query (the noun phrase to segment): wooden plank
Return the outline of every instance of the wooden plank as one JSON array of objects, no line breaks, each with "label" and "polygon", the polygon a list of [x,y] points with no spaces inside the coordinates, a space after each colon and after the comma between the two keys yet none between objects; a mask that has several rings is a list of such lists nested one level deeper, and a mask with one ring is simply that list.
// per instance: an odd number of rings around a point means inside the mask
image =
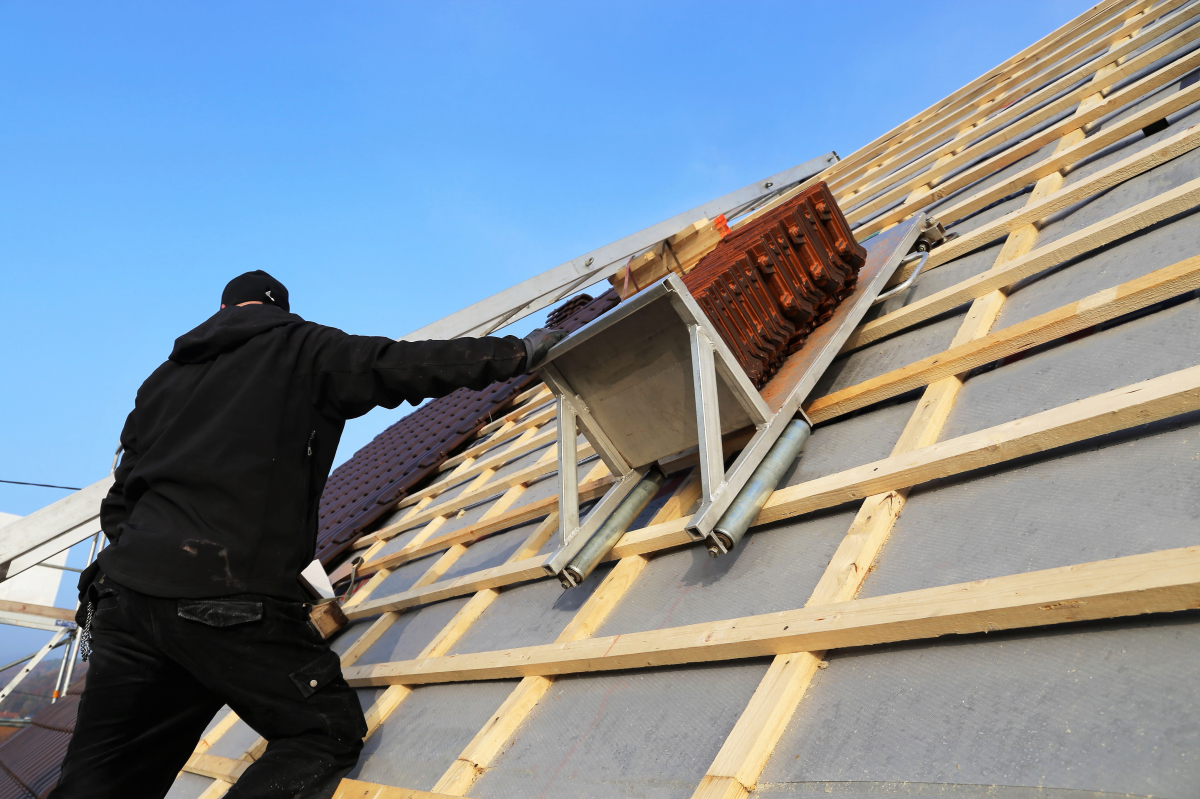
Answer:
[{"label": "wooden plank", "polygon": [[[707,253],[712,251],[722,239],[721,230],[710,220],[702,219],[688,226],[645,253],[630,260],[626,267],[607,278],[622,300],[626,299],[672,272],[682,277],[693,268]],[[631,271],[631,277],[626,278],[626,271]]]},{"label": "wooden plank", "polygon": [[[459,756],[455,763],[434,786],[434,790],[455,795],[462,795],[493,761],[553,683],[553,677],[531,676],[523,679]],[[601,584],[558,637],[556,644],[587,639],[606,618],[648,563],[648,559],[637,556],[623,560],[612,569]]]},{"label": "wooden plank", "polygon": [[92,524],[98,517],[100,502],[104,499],[113,483],[113,477],[107,476],[48,505],[5,526],[4,533],[0,538],[0,577],[4,576],[9,562],[24,553],[76,527]]},{"label": "wooden plank", "polygon": [[648,524],[653,525],[680,518],[693,512],[698,505],[702,496],[702,488],[700,472],[698,468],[693,468],[684,478],[668,500],[651,519]]},{"label": "wooden plank", "polygon": [[482,427],[480,433],[485,435],[498,429],[508,422],[520,419],[522,415],[528,413],[532,406],[539,404],[553,393],[543,384],[538,384],[517,397],[513,404],[514,409],[502,417]]},{"label": "wooden plank", "polygon": [[[754,787],[776,745],[824,657],[824,650],[778,655],[694,793],[693,799],[715,796],[746,797]],[[832,604],[851,600],[856,596],[907,501],[908,488],[867,497],[858,510],[848,532],[839,545],[805,606]],[[890,454],[896,456],[936,443],[963,384],[959,375],[951,375],[929,384]],[[998,290],[973,302],[950,347],[965,346],[988,333],[1005,301],[1005,295]],[[1028,253],[1037,235],[1032,225],[1009,236],[993,265],[998,266]],[[1032,193],[1029,203],[1038,203],[1041,191],[1053,191],[1050,177]]]},{"label": "wooden plank", "polygon": [[838,603],[680,627],[570,642],[353,668],[347,679],[353,687],[399,683],[420,684],[649,668],[888,643],[1200,608],[1200,547],[1193,546]]},{"label": "wooden plank", "polygon": [[[356,541],[352,548],[365,547],[369,549],[362,557],[364,561],[369,561],[376,555],[386,541],[399,534],[415,527],[417,522],[412,521],[414,517],[434,502],[434,497],[426,495],[413,505],[409,506],[409,510],[396,522],[381,528],[374,533],[363,537]],[[448,512],[426,523],[424,529],[407,544],[413,546],[429,537],[440,525],[449,520],[452,513]],[[445,479],[445,483],[438,483],[448,488],[458,475],[474,463],[474,458],[468,458],[459,464]],[[476,480],[476,484],[487,481],[487,477],[481,475]],[[338,572],[346,569],[347,564],[343,563]]]},{"label": "wooden plank", "polygon": [[[753,524],[762,525],[803,514],[995,464],[1165,418],[1200,409],[1200,365],[1155,378],[977,432],[927,446],[913,451],[775,491]],[[691,542],[684,530],[688,520],[678,520],[627,532],[613,549],[614,557],[646,553]]]},{"label": "wooden plank", "polygon": [[[421,510],[409,514],[401,521],[377,531],[374,535],[381,540],[392,537],[412,527],[422,519],[414,518],[434,501],[427,497],[417,507]],[[492,491],[496,491],[497,483],[489,483],[494,475],[496,470],[488,470],[478,475],[475,479],[456,499],[474,492],[490,495]],[[464,507],[466,503],[452,501],[439,506],[447,509],[443,512],[435,515],[435,519],[448,520],[460,512],[460,504]],[[430,537],[428,532],[424,532],[407,543],[402,551],[411,552]],[[555,457],[554,450],[548,450],[535,462],[534,466],[539,466],[553,461]],[[367,560],[364,566],[368,567],[368,573],[378,566],[379,560]],[[498,499],[504,495],[503,491],[516,486],[524,486],[528,483],[518,483],[513,486],[508,486],[493,495]],[[470,466],[470,461],[464,461],[459,468],[464,470]]]},{"label": "wooden plank", "polygon": [[[1164,29],[1158,27],[1128,38],[1105,57],[1114,68],[1088,83],[1055,97],[1086,75],[1096,71],[1096,65],[1086,64],[990,117],[983,110],[966,120],[977,125],[970,147],[956,147],[951,143],[941,146],[903,166],[879,181],[862,189],[862,193],[868,196],[891,184],[882,194],[848,212],[856,219],[865,218],[894,202],[917,185],[933,181],[963,166],[1004,142],[1012,139],[1078,104],[1085,97],[1109,87],[1200,37],[1200,30],[1187,30],[1122,64],[1117,59],[1138,49],[1164,33]],[[1190,20],[1200,13],[1200,8],[1192,6],[1172,19],[1171,26]],[[1144,25],[1144,21],[1140,18],[1128,21],[1129,25]],[[1125,36],[1122,28],[1116,35]],[[939,156],[951,155],[946,161]],[[838,197],[839,205],[844,197]]]},{"label": "wooden plank", "polygon": [[[494,472],[505,465],[511,460],[541,447],[547,446],[556,439],[556,432],[553,428],[540,434],[534,429],[527,429],[502,451],[490,456],[474,461],[468,465],[460,464],[461,469],[456,469],[457,480],[447,480],[438,482],[408,496],[397,506],[402,508],[418,502],[428,496],[437,496],[459,485],[464,481],[490,471]],[[480,481],[478,485],[483,485],[488,481]]]},{"label": "wooden plank", "polygon": [[537,427],[532,427],[525,430],[510,446],[499,453],[475,462],[460,475],[463,480],[490,469],[498,469],[511,460],[520,456],[549,445],[557,440],[557,431],[553,427],[549,430],[536,432]]},{"label": "wooden plank", "polygon": [[[983,246],[1003,235],[1037,222],[1079,202],[1107,191],[1137,176],[1164,164],[1200,146],[1200,125],[1194,125],[1161,142],[1047,196],[1038,202],[1028,204],[947,243],[933,250],[924,269],[928,270],[942,265]],[[898,276],[900,281],[909,275],[906,271]]]},{"label": "wooden plank", "polygon": [[[369,574],[383,568],[392,569],[404,563],[455,544],[474,542],[494,532],[534,520],[556,509],[558,500],[556,495],[545,499],[523,505],[513,510],[459,529],[439,537],[407,546],[399,551],[362,565],[359,574]],[[589,501],[603,495],[614,482],[610,476],[588,481],[579,487],[580,501]]]},{"label": "wooden plank", "polygon": [[820,398],[809,404],[805,410],[814,423],[819,423],[901,394],[944,377],[951,376],[1040,345],[1150,306],[1200,287],[1200,255],[1187,259],[1001,330]]},{"label": "wooden plank", "polygon": [[[341,662],[344,667],[354,663],[391,625],[398,617],[397,612],[382,612],[382,614],[342,656]],[[408,591],[419,591],[437,582],[441,576],[467,551],[467,545],[459,543],[451,546],[425,572]],[[371,603],[364,602],[358,605],[346,607],[347,618],[352,620],[372,615],[385,609],[369,611],[365,610]],[[501,516],[506,506],[502,497],[484,516],[485,521],[491,515]],[[518,486],[508,492],[513,495],[510,501],[514,501],[523,488]]]},{"label": "wooden plank", "polygon": [[[916,147],[901,155],[900,166],[872,185],[863,187],[860,192],[871,199],[851,209],[856,219],[865,218],[903,196],[906,187],[938,179],[1007,141],[1023,136],[1029,130],[1080,103],[1081,99],[1106,89],[1192,42],[1196,35],[1195,31],[1185,30],[1129,60],[1126,56],[1147,45],[1180,22],[1192,19],[1197,12],[1193,7],[1172,18],[1171,22],[1143,32],[1141,28],[1148,22],[1143,12],[1127,20],[1111,35],[1116,40],[1107,53],[1096,62],[1080,64],[1072,57],[1079,68],[1039,87],[997,112],[994,108],[968,117],[980,131],[968,147],[955,147],[949,144],[942,144],[923,154]],[[1092,72],[1092,80],[1082,85],[1070,88]],[[937,168],[928,168],[935,159],[943,164]],[[937,157],[944,154],[953,155],[949,161]],[[1079,116],[1081,108],[1077,106],[1075,116]],[[1098,42],[1094,46],[1102,49],[1104,45]]]},{"label": "wooden plank", "polygon": [[[398,618],[398,612],[383,612],[381,616],[341,655],[341,663],[344,668],[351,665],[369,649]],[[465,544],[455,544],[447,549],[426,571],[413,585],[409,590],[419,590],[434,583],[466,552],[467,548]],[[355,605],[347,604],[343,609],[346,613],[348,619],[352,620],[375,614],[364,612],[364,608],[369,605],[365,598]],[[484,517],[494,512],[499,516],[505,507],[498,502]],[[509,492],[519,492],[523,488],[517,487]],[[387,701],[392,701],[395,697],[389,697]],[[378,574],[391,570],[381,570]]]},{"label": "wooden plank", "polygon": [[1021,52],[1013,56],[918,114],[850,154],[834,167],[844,164],[841,173],[864,166],[869,169],[875,166],[874,161],[886,154],[893,146],[909,140],[923,130],[926,122],[943,118],[957,105],[973,101],[980,105],[990,105],[992,100],[1006,95],[1002,92],[995,93],[990,97],[980,97],[980,93],[986,93],[1011,82],[1016,76],[1037,75],[1039,66],[1049,66],[1063,54],[1068,53],[1107,31],[1102,21],[1107,15],[1118,14],[1134,4],[1125,0],[1098,4]]},{"label": "wooden plank", "polygon": [[508,564],[522,561],[535,557],[541,548],[558,529],[558,513],[556,509],[550,513],[535,529],[527,538],[525,542],[508,559]]},{"label": "wooden plank", "polygon": [[343,605],[344,612],[366,601],[378,588],[393,571],[385,568],[377,571],[371,575],[369,580],[358,589]]},{"label": "wooden plank", "polygon": [[252,763],[244,760],[222,757],[205,754],[193,754],[188,760],[182,770],[207,777],[232,783],[236,781]]},{"label": "wooden plank", "polygon": [[472,593],[479,590],[507,586],[548,576],[543,567],[551,555],[531,557],[482,570],[448,580],[434,583],[419,590],[411,589],[351,608],[345,608],[349,619],[365,618],[379,613],[401,610]]},{"label": "wooden plank", "polygon": [[[947,179],[930,194],[887,211],[856,228],[854,233],[861,239],[894,224],[930,204],[964,188],[1031,154],[1078,126],[1085,125],[1111,113],[1200,67],[1200,53],[1191,53],[1106,98],[1079,118],[1071,117],[1048,127],[998,154]],[[949,223],[1021,188],[1054,171],[1061,169],[1105,148],[1155,122],[1200,100],[1200,88],[1191,87],[1170,95],[1129,117],[1115,122],[1075,145],[992,186],[971,198],[946,209],[939,209],[938,217]]]},{"label": "wooden plank", "polygon": [[[430,519],[453,512],[513,486],[530,483],[539,478],[557,471],[557,462],[552,460],[533,464],[511,475],[464,492],[452,500],[432,506],[420,513],[407,523],[408,528]],[[578,456],[582,459],[590,456],[595,453],[589,442],[578,447]]]},{"label": "wooden plank", "polygon": [[343,779],[332,799],[446,799],[446,795],[437,793],[377,784],[348,779]]},{"label": "wooden plank", "polygon": [[236,724],[239,718],[235,712],[229,711],[213,728],[206,733],[197,744],[194,750],[194,754],[202,754],[205,752]]},{"label": "wooden plank", "polygon": [[474,458],[516,436],[530,429],[541,427],[556,417],[556,409],[552,406],[519,422],[510,422],[511,426],[494,436],[448,459],[439,467],[439,471],[445,471],[453,469],[468,458]]},{"label": "wooden plank", "polygon": [[399,519],[395,522],[382,528],[371,534],[363,536],[354,543],[353,548],[357,549],[366,548],[372,551],[363,555],[364,559],[374,555],[382,544],[393,537],[415,526],[410,523],[411,518],[434,502],[434,497],[426,497],[415,505],[409,507],[408,511]]},{"label": "wooden plank", "polygon": [[[486,588],[477,592],[434,637],[422,650],[420,657],[434,657],[443,655],[458,641],[496,599],[500,595],[497,590]],[[411,688],[403,685],[392,685],[369,708],[366,717],[368,730],[367,737],[371,736],[411,693]],[[557,513],[544,520],[508,558],[507,562],[521,560],[537,552],[548,536],[556,527]],[[363,641],[369,637],[372,644],[399,616],[399,612],[385,612],[353,647],[355,661],[370,646]],[[435,563],[413,586],[417,590],[436,581],[445,570]],[[457,545],[449,550],[443,560],[453,554],[455,560],[466,550],[465,546]],[[343,669],[353,663],[348,652],[342,659]],[[503,511],[499,504],[488,513]],[[517,493],[522,487],[511,489]]]},{"label": "wooden plank", "polygon": [[[435,636],[422,650],[420,658],[443,656],[466,632],[498,597],[499,591],[486,589],[475,594]],[[374,702],[365,715],[368,729],[368,739],[383,723],[411,694],[411,687],[403,685],[392,685]],[[399,614],[387,614],[394,616]]]},{"label": "wooden plank", "polygon": [[[425,656],[438,656],[446,653],[466,632],[499,595],[499,591],[489,588],[483,588],[476,593],[435,636],[424,649]],[[508,559],[508,563],[525,559],[531,554],[535,554],[548,535],[555,530],[557,515],[554,514],[535,529],[521,546]],[[417,582],[428,585],[434,582],[432,569]]]},{"label": "wooden plank", "polygon": [[75,611],[61,608],[0,599],[0,612],[30,615],[42,618],[73,622],[75,618]]},{"label": "wooden plank", "polygon": [[[493,762],[553,682],[552,677],[535,676],[524,678],[434,786],[434,790],[456,795],[463,795]],[[560,643],[585,639],[591,636],[633,584],[649,562],[644,556],[634,556],[622,560],[613,568],[555,640]],[[671,498],[655,515],[655,521],[672,518],[689,509],[700,494],[698,470],[694,469],[675,490]]]},{"label": "wooden plank", "polygon": [[447,459],[438,467],[437,472],[448,472],[455,473],[460,467],[464,468],[475,461],[479,455],[508,441],[531,428],[527,425],[518,430],[516,424],[512,422],[507,422],[491,436],[483,437],[480,441],[457,455]]},{"label": "wooden plank", "polygon": [[876,494],[991,465],[1142,424],[1200,409],[1200,365],[1097,395],[1024,418],[922,448],[918,450],[776,491],[756,520],[756,524],[767,523]]},{"label": "wooden plank", "polygon": [[213,781],[196,799],[221,799],[232,787],[232,783],[217,779]]},{"label": "wooden plank", "polygon": [[[919,139],[912,135],[889,149],[888,157],[876,161],[872,169],[855,168],[839,172],[831,184],[840,203],[852,196],[869,196],[872,188],[896,179],[900,170],[884,171],[893,165],[905,166],[928,150],[937,153],[936,142],[945,136],[948,124],[958,127],[983,123],[991,115],[1012,119],[1008,112],[1019,104],[1025,109],[1034,106],[1016,98],[1037,97],[1048,100],[1054,93],[1045,93],[1038,88],[1053,82],[1056,91],[1061,91],[1096,67],[1089,62],[1104,50],[1109,49],[1109,58],[1119,58],[1134,49],[1119,51],[1114,43],[1121,42],[1133,17],[1139,17],[1137,24],[1144,26],[1164,16],[1182,5],[1187,0],[1171,0],[1156,5],[1151,1],[1139,2],[1094,29],[1093,40],[1083,48],[1071,43],[1070,49],[1056,52],[1041,70],[1032,70],[1014,75],[985,101],[964,106],[950,113],[939,115],[937,120],[938,128],[926,127]],[[866,185],[867,177],[882,174],[871,187]],[[1058,78],[1076,69],[1070,80],[1063,81]]]},{"label": "wooden plank", "polygon": [[[449,590],[427,589],[428,586],[435,585],[448,566],[466,551],[464,544],[455,544],[407,591],[399,595],[402,599],[392,602],[385,600],[345,608],[348,618],[352,620],[382,613],[341,657],[341,665],[345,668],[355,663],[383,634],[398,618],[403,609],[436,600],[435,596],[446,598],[463,595],[493,587],[485,581],[479,581],[474,585],[469,584],[470,575],[447,582],[455,587]],[[497,570],[528,559],[530,552],[536,552],[553,531],[557,521],[557,514],[553,512]],[[383,711],[378,717],[379,723],[407,694],[399,692],[391,696],[381,698],[378,703]],[[421,601],[403,601],[410,594],[421,597]],[[488,513],[503,511],[503,506],[498,503]],[[511,584],[503,580],[497,580],[495,586]],[[510,570],[504,573],[511,579],[512,574]],[[594,469],[593,474],[600,470]]]},{"label": "wooden plank", "polygon": [[728,796],[744,796],[748,793],[743,787],[753,787],[771,753],[822,660],[823,652],[800,651],[776,656],[734,728],[692,798],[713,795],[714,788]]},{"label": "wooden plank", "polygon": [[1030,251],[1027,255],[969,278],[860,326],[847,341],[846,350],[854,349],[876,341],[950,310],[979,297],[1104,246],[1192,208],[1200,202],[1200,177],[1134,206],[1042,247]]}]

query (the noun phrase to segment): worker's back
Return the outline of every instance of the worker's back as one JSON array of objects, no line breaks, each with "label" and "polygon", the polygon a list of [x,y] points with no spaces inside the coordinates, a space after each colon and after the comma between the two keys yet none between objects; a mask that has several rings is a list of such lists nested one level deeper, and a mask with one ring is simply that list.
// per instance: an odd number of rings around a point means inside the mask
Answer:
[{"label": "worker's back", "polygon": [[565,333],[538,329],[522,340],[511,336],[412,342],[350,335],[291,315],[286,287],[262,270],[239,275],[225,287],[219,312],[176,342],[170,358],[144,382],[120,437],[125,452],[100,513],[109,546],[80,577],[80,649],[91,662],[76,724],[53,799],[123,799],[128,796],[164,796],[222,704],[270,743],[242,774],[227,796],[328,799],[356,762],[368,730],[358,696],[342,678],[339,657],[313,625],[296,578],[314,555],[318,502],[346,420],[378,406],[390,407],[510,378],[532,368]]},{"label": "worker's back", "polygon": [[354,336],[306,321],[271,304],[227,307],[178,340],[169,359],[143,383],[121,439],[127,449],[117,474],[117,488],[104,503],[103,527],[114,543],[100,557],[101,568],[120,583],[149,595],[196,598],[249,592],[299,599],[297,575],[313,559],[318,501],[334,457],[345,421],[380,405],[388,407],[446,393],[463,384],[478,388],[516,373],[524,361],[525,348],[519,339],[463,339],[452,342],[395,342],[386,338]]}]

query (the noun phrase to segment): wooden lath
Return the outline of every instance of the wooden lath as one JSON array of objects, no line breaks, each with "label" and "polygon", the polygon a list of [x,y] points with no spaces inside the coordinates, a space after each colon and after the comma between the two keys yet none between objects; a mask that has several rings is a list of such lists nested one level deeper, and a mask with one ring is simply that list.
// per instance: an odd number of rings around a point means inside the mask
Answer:
[{"label": "wooden lath", "polygon": [[346,672],[351,686],[415,684],[504,679],[634,669],[750,658],[786,653],[856,647],[953,635],[969,634],[1200,608],[1200,547],[1188,547],[845,602],[673,628],[575,641],[358,667]]},{"label": "wooden lath", "polygon": [[[1020,129],[1030,128],[1076,105],[1084,97],[1107,88],[1155,60],[1157,54],[1190,43],[1188,31],[1122,65],[1121,69],[1111,71],[1100,84],[1092,80],[1070,91],[1062,92],[1094,71],[1097,65],[1086,63],[1107,48],[1109,40],[1121,43],[1108,52],[1105,62],[1111,63],[1125,57],[1162,33],[1156,28],[1128,38],[1126,24],[1147,25],[1150,21],[1143,16],[1134,16],[1126,23],[1116,25],[1113,33],[1056,65],[1049,72],[1035,76],[1040,81],[1055,77],[1052,82],[997,112],[987,108],[978,109],[957,122],[958,130],[969,131],[970,144],[951,147],[946,144],[937,147],[874,182],[837,196],[840,204],[855,194],[873,198],[864,204],[852,206],[847,213],[857,218],[868,216],[922,183],[933,181],[977,157],[977,153],[984,152],[1015,136]],[[1151,15],[1155,19],[1182,6],[1186,0],[1170,0],[1155,7]],[[1192,6],[1171,19],[1171,25],[1191,20],[1200,10]],[[913,152],[915,148],[897,156],[898,161]]]},{"label": "wooden lath", "polygon": [[[1200,99],[1200,85],[1167,98],[1118,125],[1103,131],[1101,135],[1084,139],[1006,180],[939,213],[944,219],[965,214],[989,204],[1024,185],[1029,185],[1061,170],[1169,113]],[[1137,164],[1116,169],[1083,188],[1076,186],[1061,195],[1050,198],[1037,210],[1045,215],[1090,195],[1084,192],[1096,193],[1195,146],[1196,138],[1181,135],[1150,154],[1139,154]],[[1200,53],[1170,64],[1113,96],[1091,105],[1085,114],[1054,126],[1054,132],[1061,136],[1097,117],[1104,110],[1132,100],[1200,66]],[[484,500],[505,485],[485,485],[476,490],[460,494],[450,503],[421,508],[416,518],[407,518],[376,535],[383,538],[442,515],[456,511],[465,505]],[[1138,15],[1146,3],[1122,4],[1119,25],[1104,24],[1097,28],[1105,34],[1103,41],[1112,43],[1111,55],[1123,53],[1131,42],[1140,41],[1129,26],[1143,22]],[[903,322],[917,323],[922,308],[905,308],[898,312],[899,316],[869,324],[852,338],[848,348],[862,345],[892,332],[887,326]],[[1126,74],[1123,67],[1101,58],[1093,62],[1107,81],[1096,86],[1109,85],[1114,75]],[[543,477],[554,471],[554,464],[539,464],[513,477],[511,481],[526,481]],[[404,501],[408,503],[419,503],[454,486],[447,481]],[[913,205],[906,213],[917,210],[944,188],[935,191],[931,186],[926,192],[914,192]],[[1169,10],[1176,10],[1179,4],[1171,0],[1153,8],[1150,17],[1157,20]],[[1024,217],[1004,221],[1013,229],[1026,222]],[[785,201],[794,192],[789,192],[759,212]],[[939,256],[935,250],[933,261],[935,266],[945,262],[947,256]],[[872,223],[860,231],[863,236],[872,231],[877,223]],[[1169,40],[1178,44],[1180,36],[1193,36],[1198,34],[1186,32]],[[814,180],[832,174],[845,160]],[[1182,14],[1196,13],[1195,6],[1182,9]],[[1068,38],[1070,48],[1079,46],[1079,40]],[[1114,28],[1124,36],[1114,40]],[[1022,144],[1022,152],[1033,145]],[[966,180],[959,175],[954,180]],[[1000,158],[1012,157],[1001,154]]]},{"label": "wooden lath", "polygon": [[[602,644],[589,636],[658,551],[691,543],[683,531],[687,507],[623,537],[610,556],[619,563],[579,614],[536,668],[513,652],[447,657],[445,643],[467,627],[504,586],[544,577],[539,559],[524,546],[503,566],[441,581],[437,557],[417,586],[397,596],[371,597],[390,571],[382,566],[348,610],[357,617],[398,614],[419,604],[472,594],[469,610],[436,636],[422,664],[389,664],[391,680],[422,681],[435,672],[444,677],[476,657],[527,676],[433,788],[441,795],[462,796],[511,739],[549,685],[551,668],[634,667],[714,654],[713,643],[734,648],[715,656],[778,655],[695,794],[699,797],[743,797],[751,790],[827,647],[1200,606],[1200,550],[1194,547],[967,584],[866,600],[853,599],[915,484],[1200,409],[1200,367],[1186,369],[970,435],[939,442],[941,429],[963,384],[961,372],[1196,289],[1199,264],[1190,258],[991,335],[1010,284],[1196,206],[1195,183],[1185,185],[1039,249],[1036,221],[1109,189],[1195,148],[1200,136],[1191,128],[1063,189],[1063,171],[1144,126],[1200,100],[1194,88],[1175,93],[1089,138],[1083,127],[1200,67],[1193,56],[1177,59],[1105,98],[1101,91],[1149,61],[1124,57],[1198,8],[1194,3],[1103,2],[1000,66],[823,172],[842,197],[868,200],[858,211],[862,220],[887,203],[870,199],[888,191],[903,202],[868,221],[857,232],[866,236],[957,190],[962,195],[937,214],[944,222],[965,216],[1025,187],[1034,187],[1025,206],[935,251],[927,268],[935,268],[1000,236],[1007,236],[992,270],[861,327],[853,346],[864,346],[969,300],[972,305],[947,351],[820,399],[808,408],[823,420],[925,385],[925,392],[889,458],[775,492],[757,523],[762,524],[851,500],[864,501],[806,608],[787,612],[804,629],[772,630],[766,621],[699,625],[710,640],[685,644],[680,630],[622,636],[622,648],[583,657]],[[1070,95],[1079,103],[1074,116],[1002,155],[935,186],[930,181],[968,162],[981,137],[992,136],[983,147],[1020,136],[1029,126],[1016,110],[996,115],[995,108],[1030,108],[1029,91],[1046,82],[1084,78],[1093,69],[1093,81]],[[447,481],[412,505],[391,533],[425,525],[401,561],[442,551],[455,560],[473,542],[531,511],[514,506],[465,532],[436,537],[438,523],[463,506],[457,502],[435,504],[435,495],[451,487]],[[516,441],[549,419],[543,409],[536,423],[524,424],[515,410],[486,430],[496,440],[483,440],[453,463],[465,470],[494,446]],[[1053,155],[995,185],[971,194],[973,182],[1051,142],[1058,142]],[[492,485],[478,479],[466,493],[474,502],[524,484]],[[1165,54],[1196,36],[1184,30],[1154,52]],[[1177,16],[1151,34],[1145,27],[1175,11]],[[936,169],[923,173],[903,165],[916,159]],[[387,535],[374,539],[366,553],[374,558]],[[390,710],[386,703],[371,710],[381,724]],[[840,603],[837,624],[828,624],[831,603]],[[368,648],[367,634],[351,648],[358,656]],[[550,462],[529,474],[549,474],[557,466]]]},{"label": "wooden lath", "polygon": [[826,170],[831,174],[846,174],[851,167],[857,167],[882,157],[888,149],[911,139],[923,126],[937,121],[953,113],[957,109],[975,102],[988,102],[980,99],[982,94],[1011,81],[1019,72],[1047,63],[1049,56],[1067,43],[1088,41],[1102,31],[1094,27],[1098,22],[1127,12],[1134,3],[1129,0],[1107,0],[1098,4],[1045,37],[923,111],[862,147],[835,165],[836,170]]},{"label": "wooden lath", "polygon": [[[805,514],[993,465],[1200,409],[1200,365],[1091,397],[1027,417],[937,443],[929,443],[906,452],[775,491],[755,521],[756,527]],[[687,517],[630,531],[618,541],[608,559],[652,553],[693,542],[686,533]],[[346,611],[352,620],[420,604],[411,590],[402,595],[369,601]],[[534,563],[513,562],[513,582],[523,581]],[[454,594],[451,586],[432,583],[430,593],[445,591],[437,599]]]}]

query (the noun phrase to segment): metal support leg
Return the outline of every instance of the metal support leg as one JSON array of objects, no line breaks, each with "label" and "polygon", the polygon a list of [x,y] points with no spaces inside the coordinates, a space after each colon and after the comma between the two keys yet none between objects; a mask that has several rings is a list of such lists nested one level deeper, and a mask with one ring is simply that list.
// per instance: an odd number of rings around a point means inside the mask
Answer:
[{"label": "metal support leg", "polygon": [[572,404],[560,395],[557,401],[558,416],[557,420],[559,477],[559,520],[564,546],[579,530],[578,505],[578,493],[577,420]]},{"label": "metal support leg", "polygon": [[696,405],[701,482],[705,502],[711,501],[724,481],[724,461],[717,393],[717,380],[713,346],[699,325],[690,325],[689,330],[692,354],[694,390]]},{"label": "metal support leg", "polygon": [[[52,700],[53,703],[66,694],[70,686],[79,652],[81,641],[81,632],[73,629],[64,658],[65,672],[60,668],[59,683],[55,689]],[[89,567],[98,554],[98,547],[100,543],[100,532],[93,535],[85,565]],[[117,453],[118,457],[124,447],[119,447]],[[80,603],[77,599],[75,605],[77,611]]]},{"label": "metal support leg", "polygon": [[666,477],[658,467],[652,467],[591,537],[569,565],[563,571],[559,579],[565,589],[581,584],[610,552],[617,542],[666,482]]},{"label": "metal support leg", "polygon": [[4,688],[0,690],[0,701],[6,698],[41,661],[51,650],[60,645],[71,630],[64,628],[55,634],[46,645],[39,650]]},{"label": "metal support leg", "polygon": [[605,521],[613,514],[623,501],[638,485],[652,467],[648,465],[632,469],[621,477],[592,508],[587,517],[570,538],[543,567],[550,574],[559,576],[560,580],[565,580],[564,587],[572,585],[564,570],[587,543]]},{"label": "metal support leg", "polygon": [[783,476],[795,461],[811,433],[811,426],[806,418],[798,418],[789,422],[783,432],[757,466],[749,480],[739,492],[709,536],[709,553],[714,557],[732,550],[741,540],[778,485]]}]

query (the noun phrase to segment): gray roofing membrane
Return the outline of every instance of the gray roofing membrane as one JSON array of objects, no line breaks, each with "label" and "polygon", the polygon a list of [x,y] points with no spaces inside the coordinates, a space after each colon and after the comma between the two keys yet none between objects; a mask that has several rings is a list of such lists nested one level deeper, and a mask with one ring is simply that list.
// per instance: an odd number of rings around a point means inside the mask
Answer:
[{"label": "gray roofing membrane", "polygon": [[[1200,686],[1195,677],[1200,645],[1200,611],[834,650],[808,688],[759,780],[754,797],[833,797],[932,796],[959,799],[1096,799],[1103,795],[1200,797]],[[915,486],[860,594],[869,597],[1200,544],[1200,411]],[[767,670],[769,659],[559,676],[467,795],[481,799],[528,797],[690,797]],[[754,528],[732,554],[713,560],[697,545],[648,554],[649,562],[594,635],[617,635],[802,607],[850,526],[858,501]],[[943,442],[1200,363],[1200,298],[1180,297],[969,373],[942,433]],[[429,791],[518,683],[516,679],[418,686],[370,739],[354,778]],[[1200,253],[1200,216],[1183,214],[1017,283],[992,329],[998,331]],[[612,568],[606,564],[581,587],[565,593],[552,578],[506,587],[449,651],[460,654],[552,643]],[[788,487],[888,457],[918,402],[911,392],[817,426],[801,458],[780,483]],[[964,319],[964,306],[838,358],[813,396],[856,384],[946,349]],[[1200,151],[1192,151],[1040,222],[1040,248],[1200,176]],[[466,596],[405,611],[357,663],[370,664],[414,658],[470,598]],[[1004,238],[996,239],[920,277],[911,290],[872,313],[888,313],[993,267]],[[1071,185],[1200,121],[1200,109],[1173,114],[1165,131],[1130,136],[1071,169],[1063,185]],[[541,520],[474,542],[443,578],[504,563]],[[934,214],[1050,155],[1053,143],[929,207]],[[1027,203],[1028,187],[962,220],[942,218],[952,232],[967,233]],[[411,588],[437,554],[393,571],[373,598]],[[1178,90],[1178,82],[1092,126],[1089,136]],[[532,484],[513,508],[555,495],[553,478]],[[488,501],[442,527],[446,532],[477,520],[492,506]],[[175,799],[196,796],[197,778],[176,786]],[[508,475],[538,459],[540,450],[501,468]],[[343,650],[369,621],[357,623],[334,643]],[[245,736],[236,730],[222,752],[234,752]],[[395,552],[415,532],[385,548]],[[648,521],[665,496],[635,526]],[[381,689],[360,693],[369,702]]]},{"label": "gray roofing membrane", "polygon": [[[841,797],[922,796],[1078,799],[1061,790],[1185,798],[1196,796],[1200,731],[1195,710],[1200,704],[1200,681],[1193,679],[1200,650],[1200,618],[1192,612],[1181,614],[844,650],[827,654],[829,668],[818,671],[760,779],[756,797]],[[970,786],[1022,786],[1042,791],[982,791]]]},{"label": "gray roofing membrane", "polygon": [[590,799],[594,797],[641,797],[649,799],[690,796],[769,665],[762,659],[717,666],[704,665],[558,678],[496,762],[471,789],[470,795],[479,799],[516,799],[520,797],[554,797],[564,799]]},{"label": "gray roofing membrane", "polygon": [[429,791],[516,685],[516,680],[417,686],[382,726],[367,739],[359,764],[348,776],[354,779]]}]

